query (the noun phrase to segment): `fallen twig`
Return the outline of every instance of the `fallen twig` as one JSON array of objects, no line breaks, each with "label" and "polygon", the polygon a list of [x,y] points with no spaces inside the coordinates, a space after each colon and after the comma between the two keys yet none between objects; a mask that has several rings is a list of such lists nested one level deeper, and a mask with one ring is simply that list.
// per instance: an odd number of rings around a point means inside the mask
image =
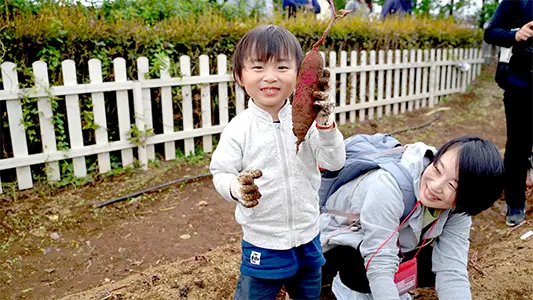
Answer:
[{"label": "fallen twig", "polygon": [[207,265],[209,261],[208,260],[204,255],[197,255],[190,258],[186,259],[180,261],[180,265],[182,263],[194,261],[204,261]]},{"label": "fallen twig", "polygon": [[114,292],[121,289],[126,287],[130,285],[123,285],[118,287],[117,287],[110,290],[106,290],[106,294],[108,294],[103,296],[98,300],[106,300],[113,296],[113,292]]},{"label": "fallen twig", "polygon": [[522,226],[526,224],[529,224],[529,220],[528,220],[524,222],[523,222],[520,224],[513,227],[507,232],[506,236],[509,236],[513,231]]}]

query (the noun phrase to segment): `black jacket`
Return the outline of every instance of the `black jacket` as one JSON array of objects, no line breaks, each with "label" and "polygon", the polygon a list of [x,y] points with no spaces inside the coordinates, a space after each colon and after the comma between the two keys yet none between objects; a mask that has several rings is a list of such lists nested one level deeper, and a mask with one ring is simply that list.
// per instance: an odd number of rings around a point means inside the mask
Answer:
[{"label": "black jacket", "polygon": [[513,47],[513,54],[509,66],[511,77],[516,77],[527,83],[531,86],[533,63],[533,38],[517,43],[515,37],[516,31],[512,31],[512,29],[524,27],[524,25],[533,20],[533,0],[528,0],[524,7],[523,0],[503,0],[497,8],[484,34],[484,39],[487,43],[503,47]]}]

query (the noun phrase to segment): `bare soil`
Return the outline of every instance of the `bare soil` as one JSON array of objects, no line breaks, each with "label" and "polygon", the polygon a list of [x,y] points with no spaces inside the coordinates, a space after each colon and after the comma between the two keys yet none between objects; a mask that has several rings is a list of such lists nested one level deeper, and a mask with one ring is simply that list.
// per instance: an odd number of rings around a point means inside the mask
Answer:
[{"label": "bare soil", "polygon": [[[82,187],[71,187],[58,190],[43,186],[27,191],[15,191],[0,196],[0,299],[61,299],[65,300],[118,299],[231,299],[239,271],[241,231],[234,219],[234,205],[222,199],[213,188],[210,178],[177,184],[99,208],[94,206],[107,200],[188,176],[207,174],[209,158],[193,162],[166,162],[158,167],[151,166],[148,171],[132,171],[114,177],[101,177]],[[403,143],[422,141],[438,147],[451,138],[463,135],[477,135],[493,140],[503,151],[505,143],[505,119],[502,100],[503,93],[493,82],[494,67],[486,67],[480,77],[465,93],[444,99],[433,109],[424,108],[414,112],[340,126],[345,137],[357,133],[389,132],[422,124],[436,116],[425,114],[436,108],[446,108],[437,120],[422,128],[394,134]],[[533,237],[521,241],[520,236],[533,228],[532,221],[512,230],[505,225],[505,201],[499,200],[494,206],[475,218],[471,234],[470,274],[473,297],[480,300],[533,299]],[[436,299],[434,291],[426,289],[415,292],[415,299]],[[527,215],[531,219],[533,199],[529,194]],[[324,287],[323,299],[333,299],[328,287]]]}]

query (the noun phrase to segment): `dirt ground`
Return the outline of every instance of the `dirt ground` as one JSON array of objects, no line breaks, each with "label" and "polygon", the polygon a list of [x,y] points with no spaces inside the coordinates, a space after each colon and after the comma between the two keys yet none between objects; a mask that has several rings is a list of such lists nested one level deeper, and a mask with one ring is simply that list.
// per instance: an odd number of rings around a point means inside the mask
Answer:
[{"label": "dirt ground", "polygon": [[[73,187],[56,190],[44,186],[30,190],[0,195],[0,299],[61,299],[65,300],[148,299],[231,299],[238,274],[240,258],[240,228],[234,221],[234,205],[225,201],[216,193],[209,177],[191,182],[177,184],[124,201],[98,208],[94,206],[110,199],[185,177],[208,173],[209,158],[195,161],[164,163],[145,172],[133,171],[115,177],[102,177],[82,187]],[[471,236],[470,273],[473,297],[480,300],[533,299],[533,237],[521,241],[520,236],[533,228],[533,221],[511,230],[504,224],[505,204],[501,199],[490,209],[475,218]],[[492,140],[503,150],[505,142],[505,122],[501,91],[493,82],[493,67],[486,67],[482,74],[466,93],[443,99],[436,108],[446,107],[438,120],[420,129],[404,131],[394,135],[402,142],[422,141],[438,147],[450,138],[462,135],[478,135]],[[345,137],[357,133],[388,132],[421,124],[434,118],[425,114],[431,110],[426,108],[415,112],[342,126]],[[418,290],[414,299],[436,299],[433,290]],[[532,218],[533,201],[529,195],[527,215]],[[322,298],[332,299],[326,286]]]}]

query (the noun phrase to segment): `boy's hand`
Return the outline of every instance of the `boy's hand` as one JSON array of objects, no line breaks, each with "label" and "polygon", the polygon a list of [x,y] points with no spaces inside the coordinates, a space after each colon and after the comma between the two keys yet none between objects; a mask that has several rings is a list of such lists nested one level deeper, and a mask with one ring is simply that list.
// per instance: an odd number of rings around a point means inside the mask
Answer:
[{"label": "boy's hand", "polygon": [[254,180],[262,176],[261,170],[257,169],[257,170],[241,172],[238,176],[233,179],[230,186],[230,193],[232,197],[236,200],[243,206],[247,208],[251,208],[257,206],[259,202],[258,201],[262,196],[258,190],[258,186],[254,184]]},{"label": "boy's hand", "polygon": [[327,129],[331,128],[334,124],[335,116],[335,100],[331,96],[331,90],[329,86],[330,74],[329,69],[324,69],[323,76],[319,79],[319,83],[318,90],[313,92],[313,96],[315,100],[314,104],[315,108],[319,111],[316,118],[317,127],[320,129]]}]

